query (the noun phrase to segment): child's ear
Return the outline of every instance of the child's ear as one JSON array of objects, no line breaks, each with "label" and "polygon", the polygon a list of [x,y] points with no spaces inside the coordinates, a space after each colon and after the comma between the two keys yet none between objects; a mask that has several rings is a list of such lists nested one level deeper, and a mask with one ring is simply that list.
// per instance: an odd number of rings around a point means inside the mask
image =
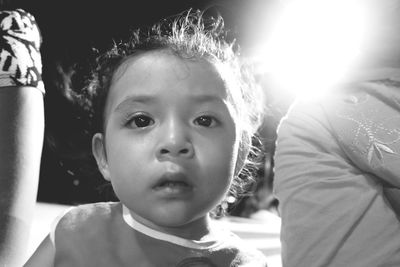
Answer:
[{"label": "child's ear", "polygon": [[99,169],[103,176],[105,180],[110,181],[110,173],[108,167],[107,159],[106,154],[103,134],[99,133],[97,133],[93,136],[92,141],[92,152],[96,160]]}]

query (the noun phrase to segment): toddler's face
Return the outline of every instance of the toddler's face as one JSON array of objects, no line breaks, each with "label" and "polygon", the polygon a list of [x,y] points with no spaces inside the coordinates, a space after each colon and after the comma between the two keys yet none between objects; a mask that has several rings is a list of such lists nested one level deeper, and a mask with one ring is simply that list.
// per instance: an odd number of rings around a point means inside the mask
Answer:
[{"label": "toddler's face", "polygon": [[204,224],[207,212],[218,204],[229,188],[234,172],[237,159],[239,136],[233,115],[235,111],[228,101],[225,83],[212,65],[204,61],[184,60],[166,51],[155,51],[133,57],[124,63],[115,74],[105,108],[105,135],[97,134],[93,142],[94,153],[105,178],[111,180],[114,190],[119,198],[130,210],[133,217],[151,227],[183,235],[177,229],[185,229],[176,226],[187,226],[189,232]]}]

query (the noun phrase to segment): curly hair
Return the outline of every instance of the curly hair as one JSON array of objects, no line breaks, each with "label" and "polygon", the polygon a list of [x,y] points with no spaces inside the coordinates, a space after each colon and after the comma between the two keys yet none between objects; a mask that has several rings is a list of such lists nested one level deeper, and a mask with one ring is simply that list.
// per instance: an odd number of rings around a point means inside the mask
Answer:
[{"label": "curly hair", "polygon": [[232,41],[227,41],[227,32],[224,28],[224,23],[222,17],[212,18],[214,17],[205,18],[204,12],[188,10],[176,17],[168,18],[145,30],[138,29],[133,31],[129,40],[124,42],[114,42],[111,48],[107,51],[96,56],[96,63],[92,70],[86,86],[78,93],[71,90],[66,92],[69,97],[75,100],[90,113],[93,133],[104,132],[104,110],[108,94],[114,75],[120,66],[128,59],[150,51],[163,50],[171,51],[175,55],[188,60],[205,60],[215,66],[227,83],[229,100],[234,106],[241,135],[240,150],[244,152],[241,159],[246,165],[233,181],[230,192],[234,196],[246,192],[248,182],[253,181],[252,177],[260,158],[260,150],[251,144],[261,123],[264,110],[263,95],[260,89],[256,84],[249,64],[240,59],[239,47]]}]

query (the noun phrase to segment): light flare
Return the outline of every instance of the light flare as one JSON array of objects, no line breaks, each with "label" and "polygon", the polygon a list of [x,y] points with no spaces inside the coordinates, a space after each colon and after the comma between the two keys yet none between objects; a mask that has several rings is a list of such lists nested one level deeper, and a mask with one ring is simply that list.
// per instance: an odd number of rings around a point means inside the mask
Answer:
[{"label": "light flare", "polygon": [[366,41],[367,18],[366,9],[363,1],[351,0],[293,0],[286,3],[278,16],[271,35],[266,42],[260,45],[255,54],[259,60],[261,68],[273,79],[274,84],[279,86],[281,90],[289,91],[297,97],[312,98],[318,96],[338,82],[342,81],[352,66],[356,64],[358,56]]}]

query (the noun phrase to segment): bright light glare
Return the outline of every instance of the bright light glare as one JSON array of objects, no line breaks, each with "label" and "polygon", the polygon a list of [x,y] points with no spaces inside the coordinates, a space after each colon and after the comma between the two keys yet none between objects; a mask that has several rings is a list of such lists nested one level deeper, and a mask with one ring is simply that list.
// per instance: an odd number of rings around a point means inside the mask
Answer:
[{"label": "bright light glare", "polygon": [[267,43],[258,52],[258,58],[262,58],[264,70],[269,73],[280,86],[286,90],[290,90],[297,96],[310,98],[318,96],[331,86],[342,79],[356,59],[360,48],[365,40],[366,19],[365,10],[361,1],[349,0],[291,0],[285,7],[276,22],[274,30]]}]

